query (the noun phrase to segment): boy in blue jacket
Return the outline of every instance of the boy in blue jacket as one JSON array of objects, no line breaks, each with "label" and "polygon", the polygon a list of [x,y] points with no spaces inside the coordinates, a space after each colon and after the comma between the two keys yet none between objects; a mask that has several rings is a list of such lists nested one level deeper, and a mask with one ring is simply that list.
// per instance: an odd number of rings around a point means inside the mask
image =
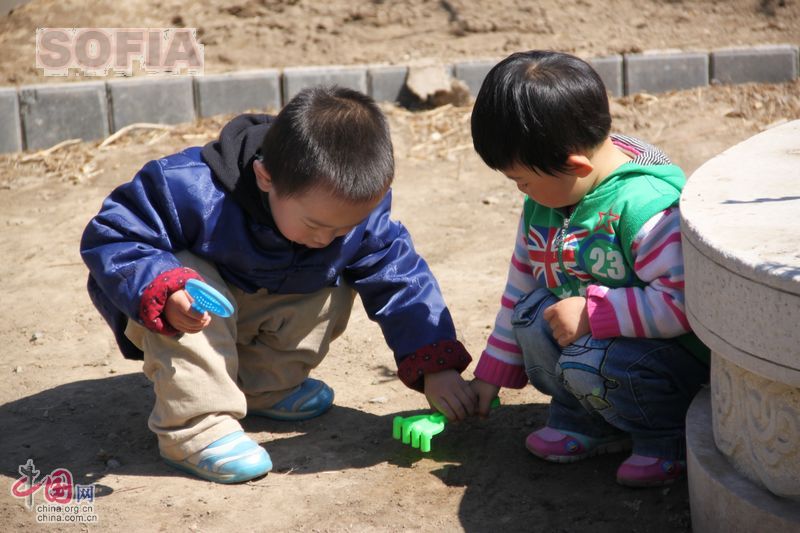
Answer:
[{"label": "boy in blue jacket", "polygon": [[[80,252],[90,271],[88,289],[93,302],[112,328],[123,355],[144,360],[143,370],[154,385],[156,400],[147,425],[158,437],[160,454],[168,464],[208,480],[224,483],[242,482],[266,474],[273,467],[268,453],[244,434],[238,420],[249,414],[280,420],[302,420],[321,415],[332,406],[334,393],[324,382],[307,377],[327,353],[330,342],[345,330],[355,294],[359,294],[370,319],[377,321],[398,363],[398,376],[409,387],[424,393],[432,405],[453,420],[472,415],[477,398],[460,375],[472,359],[455,335],[453,323],[434,276],[414,248],[406,228],[389,218],[394,162],[387,119],[368,96],[343,88],[309,88],[293,98],[277,116],[240,115],[223,128],[219,140],[147,163],[132,180],[113,191],[83,233]],[[193,278],[209,283],[234,303],[235,313],[227,319],[194,312],[184,283]]]}]

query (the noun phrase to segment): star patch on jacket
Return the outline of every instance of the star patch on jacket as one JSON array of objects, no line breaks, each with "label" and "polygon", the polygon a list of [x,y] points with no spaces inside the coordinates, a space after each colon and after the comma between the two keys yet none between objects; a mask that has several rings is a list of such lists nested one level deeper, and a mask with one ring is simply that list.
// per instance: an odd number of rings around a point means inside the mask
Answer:
[{"label": "star patch on jacket", "polygon": [[604,231],[610,234],[614,234],[612,223],[620,219],[620,215],[613,213],[613,208],[609,208],[608,212],[598,212],[599,220],[598,224],[594,228],[595,233],[600,230]]}]

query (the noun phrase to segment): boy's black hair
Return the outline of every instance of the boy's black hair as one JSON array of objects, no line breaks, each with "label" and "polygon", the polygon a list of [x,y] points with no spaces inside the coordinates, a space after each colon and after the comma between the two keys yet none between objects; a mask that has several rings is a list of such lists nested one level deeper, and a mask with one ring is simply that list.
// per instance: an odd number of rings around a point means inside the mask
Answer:
[{"label": "boy's black hair", "polygon": [[474,148],[489,167],[501,170],[518,163],[537,171],[549,174],[565,170],[566,160],[569,154],[586,152],[600,145],[610,132],[611,120],[605,86],[597,73],[588,63],[572,55],[550,51],[526,51],[512,54],[493,67],[481,85],[471,117],[471,125]]},{"label": "boy's black hair", "polygon": [[303,89],[279,113],[265,136],[261,148],[262,162],[271,176],[276,192],[282,196],[298,196],[316,188],[326,189],[339,199],[349,202],[361,202],[375,199],[384,194],[394,177],[393,149],[387,120],[372,98],[359,92],[341,87],[332,86]]}]

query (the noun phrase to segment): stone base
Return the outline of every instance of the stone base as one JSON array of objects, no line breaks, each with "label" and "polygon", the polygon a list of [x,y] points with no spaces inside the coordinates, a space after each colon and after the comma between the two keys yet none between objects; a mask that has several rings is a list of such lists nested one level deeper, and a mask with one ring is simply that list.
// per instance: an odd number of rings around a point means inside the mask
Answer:
[{"label": "stone base", "polygon": [[695,533],[750,533],[758,531],[789,533],[800,533],[800,505],[795,502],[777,497],[739,474],[716,447],[713,437],[710,392],[706,389],[700,392],[694,400],[687,414],[687,448],[688,480],[691,508],[692,528]]}]

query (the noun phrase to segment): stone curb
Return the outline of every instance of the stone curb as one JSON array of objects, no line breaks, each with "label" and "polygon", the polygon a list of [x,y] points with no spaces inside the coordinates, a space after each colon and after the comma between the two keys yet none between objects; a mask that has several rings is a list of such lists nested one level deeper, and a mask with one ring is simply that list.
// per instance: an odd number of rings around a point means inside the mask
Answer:
[{"label": "stone curb", "polygon": [[[25,149],[40,149],[49,147],[68,139],[76,138],[91,140],[106,137],[109,133],[109,116],[106,93],[106,83],[97,81],[56,84],[47,84],[24,86],[18,90],[21,131]],[[11,121],[15,118],[3,116],[0,121]]]},{"label": "stone curb", "polygon": [[192,78],[188,77],[176,77],[174,78],[138,78],[110,81],[106,83],[111,116],[110,121],[111,131],[114,132],[133,123],[151,123],[174,124],[195,120],[195,107]]},{"label": "stone curb", "polygon": [[[315,66],[235,72],[194,77],[150,78],[46,84],[0,88],[0,153],[46,148],[67,139],[96,140],[135,122],[148,122],[173,124],[219,114],[236,113],[251,109],[278,109],[305,87],[320,84],[337,84],[367,93],[378,101],[397,102],[401,97],[409,67],[394,65],[355,65],[351,66]],[[599,73],[611,95],[616,97],[643,92],[656,93],[708,85],[712,83],[777,83],[798,79],[798,46],[787,44],[721,49],[708,52],[658,51],[586,59]],[[459,62],[445,66],[476,95],[484,78],[497,60],[484,59]]]}]

